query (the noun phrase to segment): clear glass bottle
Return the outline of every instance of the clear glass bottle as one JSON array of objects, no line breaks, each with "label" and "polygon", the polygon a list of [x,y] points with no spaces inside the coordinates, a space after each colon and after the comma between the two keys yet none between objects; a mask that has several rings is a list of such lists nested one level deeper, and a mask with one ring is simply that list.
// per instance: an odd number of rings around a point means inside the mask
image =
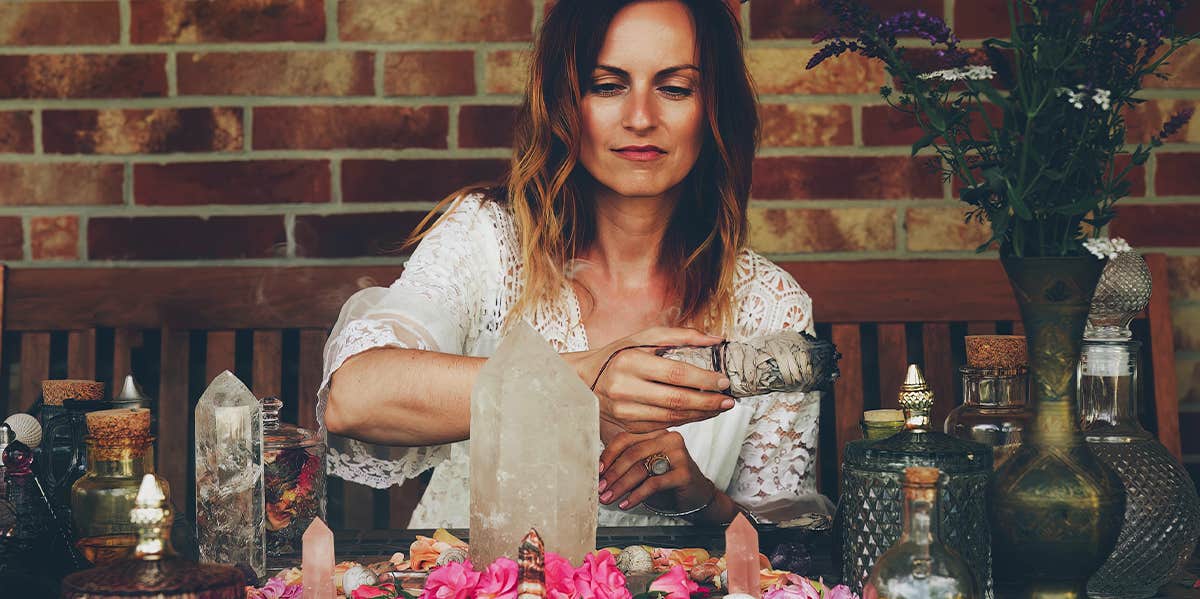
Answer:
[{"label": "clear glass bottle", "polygon": [[939,532],[938,489],[939,469],[930,467],[910,467],[905,470],[903,488],[903,529],[899,540],[878,559],[862,592],[864,599],[974,599],[982,596],[979,583],[964,559],[942,542]]},{"label": "clear glass bottle", "polygon": [[[85,438],[87,450],[87,472],[71,486],[70,500],[78,544],[86,559],[94,564],[104,564],[132,555],[137,542],[136,527],[130,522],[130,510],[134,508],[136,498],[143,476],[154,473],[153,437],[143,436],[104,438],[89,436]],[[156,477],[162,488],[167,489],[167,481]]]},{"label": "clear glass bottle", "polygon": [[1088,596],[1105,599],[1134,599],[1154,596],[1190,558],[1200,536],[1200,501],[1193,483],[1179,462],[1148,432],[1141,427],[1137,416],[1139,343],[1133,340],[1085,338],[1079,369],[1079,395],[1081,426],[1088,445],[1097,457],[1116,471],[1126,489],[1125,514],[1116,547],[1102,566],[1088,582]]},{"label": "clear glass bottle", "polygon": [[999,368],[966,365],[960,368],[963,391],[963,404],[953,409],[947,417],[944,426],[945,433],[958,438],[979,442],[992,447],[994,451],[993,468],[998,468],[1015,448],[1020,445],[1025,430],[1033,423],[1033,413],[1027,407],[1028,389],[1028,374],[1026,366],[1018,366]]},{"label": "clear glass bottle", "polygon": [[279,412],[283,403],[275,396],[262,400],[263,436],[264,489],[266,524],[266,551],[269,558],[299,552],[303,533],[315,517],[325,518],[326,446],[318,433],[279,421]]}]

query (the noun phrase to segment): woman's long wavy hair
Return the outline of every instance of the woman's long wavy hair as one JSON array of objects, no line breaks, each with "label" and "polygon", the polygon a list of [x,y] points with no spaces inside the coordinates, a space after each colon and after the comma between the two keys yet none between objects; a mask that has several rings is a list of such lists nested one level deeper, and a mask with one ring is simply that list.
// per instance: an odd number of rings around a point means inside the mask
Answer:
[{"label": "woman's long wavy hair", "polygon": [[[466,195],[477,192],[511,207],[523,265],[523,287],[511,314],[522,315],[536,307],[557,301],[568,282],[568,265],[596,239],[595,220],[589,190],[595,182],[579,162],[581,131],[581,104],[612,18],[625,6],[639,0],[558,0],[547,14],[532,56],[529,85],[517,118],[510,169],[498,186],[472,185],[459,190],[442,200],[417,228],[409,244],[417,242],[441,221],[436,215],[443,209],[448,213]],[[680,0],[690,11],[696,28],[701,72],[699,90],[708,129],[697,162],[687,177],[661,246],[660,269],[675,274],[670,293],[678,302],[678,324],[730,333],[734,316],[733,291],[738,253],[748,244],[746,212],[759,130],[755,89],[744,60],[740,27],[726,0]]]}]

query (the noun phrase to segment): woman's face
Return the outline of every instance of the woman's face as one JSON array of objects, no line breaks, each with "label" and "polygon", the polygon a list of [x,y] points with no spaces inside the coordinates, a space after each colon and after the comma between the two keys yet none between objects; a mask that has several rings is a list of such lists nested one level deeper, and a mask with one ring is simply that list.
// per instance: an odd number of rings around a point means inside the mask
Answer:
[{"label": "woman's face", "polygon": [[695,28],[689,10],[681,3],[669,0],[653,0],[633,3],[616,14],[608,30],[591,79],[583,81],[581,163],[599,184],[623,196],[632,197],[662,196],[682,182],[698,159],[704,134],[704,113],[699,91],[698,57]]}]

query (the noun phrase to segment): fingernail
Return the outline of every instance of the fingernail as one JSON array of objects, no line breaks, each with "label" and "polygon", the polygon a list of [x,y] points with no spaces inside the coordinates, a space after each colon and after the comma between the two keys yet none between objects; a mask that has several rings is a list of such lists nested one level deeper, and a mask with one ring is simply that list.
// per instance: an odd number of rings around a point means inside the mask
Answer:
[{"label": "fingernail", "polygon": [[629,505],[629,501],[627,500],[620,503],[619,506],[620,509],[628,509]]},{"label": "fingernail", "polygon": [[721,406],[722,409],[728,409],[733,408],[735,404],[734,400],[730,399],[726,399],[722,401]]},{"label": "fingernail", "polygon": [[606,503],[611,500],[613,495],[612,491],[605,491],[600,497],[600,501]]},{"label": "fingernail", "polygon": [[605,465],[603,461],[599,461],[599,473],[603,473],[605,469]]},{"label": "fingernail", "polygon": [[719,379],[717,384],[719,389],[723,390],[729,388],[731,383],[729,379],[723,377]]},{"label": "fingernail", "polygon": [[600,479],[598,486],[598,490],[601,491],[605,491],[603,490],[607,488],[607,481],[603,479]]}]

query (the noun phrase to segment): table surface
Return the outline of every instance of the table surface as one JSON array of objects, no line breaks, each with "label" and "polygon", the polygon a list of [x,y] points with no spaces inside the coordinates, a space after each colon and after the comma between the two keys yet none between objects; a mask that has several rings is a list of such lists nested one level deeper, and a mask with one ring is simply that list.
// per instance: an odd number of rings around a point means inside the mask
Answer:
[{"label": "table surface", "polygon": [[[631,545],[644,545],[671,548],[702,547],[719,556],[724,551],[724,529],[693,526],[673,527],[603,527],[597,530],[597,547],[625,547]],[[385,560],[398,550],[406,553],[417,535],[432,536],[433,530],[373,530],[369,531],[335,531],[337,561],[355,561],[367,563]],[[1169,599],[1200,599],[1200,589],[1190,588],[1200,575],[1200,558],[1194,556],[1185,569],[1175,580],[1162,588],[1156,598]],[[813,560],[812,572],[806,574],[811,578],[823,577],[827,581],[835,580],[828,535],[809,539]],[[299,555],[269,560],[268,566],[273,570],[298,565]],[[459,539],[468,540],[465,530],[451,530]]]}]

